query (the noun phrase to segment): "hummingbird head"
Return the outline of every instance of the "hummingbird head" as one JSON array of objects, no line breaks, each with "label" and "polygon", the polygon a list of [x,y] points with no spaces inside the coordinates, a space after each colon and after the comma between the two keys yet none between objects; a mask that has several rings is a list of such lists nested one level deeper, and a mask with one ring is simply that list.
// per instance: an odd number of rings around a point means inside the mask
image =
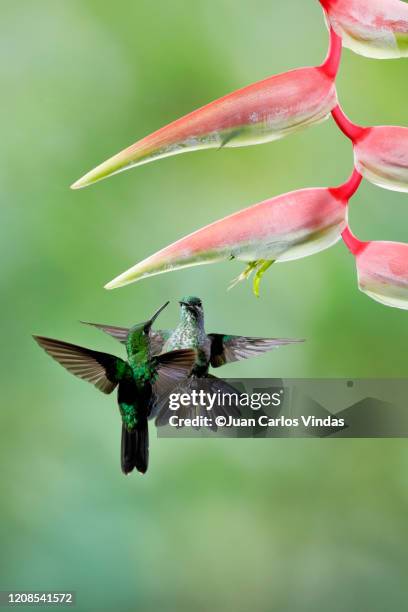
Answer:
[{"label": "hummingbird head", "polygon": [[150,319],[141,323],[134,325],[130,330],[128,337],[128,344],[127,342],[128,353],[132,354],[146,352],[147,355],[149,351],[149,341],[151,329],[153,324],[161,312],[168,306],[169,302],[166,303],[158,309]]},{"label": "hummingbird head", "polygon": [[192,296],[188,296],[182,298],[179,302],[181,309],[181,316],[182,320],[192,320],[198,324],[204,324],[204,313],[202,303],[200,298]]}]

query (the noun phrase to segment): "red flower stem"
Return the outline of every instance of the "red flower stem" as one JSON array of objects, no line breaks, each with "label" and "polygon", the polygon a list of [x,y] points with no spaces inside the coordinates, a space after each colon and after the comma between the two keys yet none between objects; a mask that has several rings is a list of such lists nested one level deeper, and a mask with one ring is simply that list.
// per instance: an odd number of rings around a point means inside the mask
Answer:
[{"label": "red flower stem", "polygon": [[332,0],[319,0],[321,5],[322,5],[325,10],[327,10],[329,7],[331,3],[332,5]]},{"label": "red flower stem", "polygon": [[345,244],[351,253],[356,256],[365,248],[368,243],[367,242],[363,242],[357,239],[352,233],[348,225],[342,233],[342,238]]},{"label": "red flower stem", "polygon": [[326,58],[320,67],[323,72],[331,79],[335,79],[339,68],[341,58],[342,50],[342,41],[341,37],[337,35],[331,26],[329,32],[330,40],[328,53]]},{"label": "red flower stem", "polygon": [[353,172],[347,181],[341,185],[337,187],[331,188],[330,191],[335,197],[343,201],[347,206],[349,199],[353,197],[360,185],[363,177],[358,170],[354,167]]},{"label": "red flower stem", "polygon": [[366,130],[367,129],[357,125],[350,121],[341,108],[338,104],[332,111],[332,115],[337,125],[344,134],[354,143],[361,137]]}]

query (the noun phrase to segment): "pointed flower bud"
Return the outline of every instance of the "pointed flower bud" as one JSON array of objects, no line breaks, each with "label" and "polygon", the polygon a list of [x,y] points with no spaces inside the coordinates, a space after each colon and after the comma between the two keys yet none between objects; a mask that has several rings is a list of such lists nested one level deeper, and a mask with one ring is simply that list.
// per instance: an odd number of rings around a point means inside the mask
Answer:
[{"label": "pointed flower bud", "polygon": [[385,305],[402,309],[408,309],[408,244],[393,242],[378,241],[374,242],[362,242],[355,237],[347,226],[342,235],[343,239],[350,252],[355,256],[358,278],[359,289],[373,299]]},{"label": "pointed flower bud", "polygon": [[357,53],[371,58],[384,59],[408,57],[408,3],[398,0],[319,0],[326,12],[330,24],[341,37],[345,46]]},{"label": "pointed flower bud", "polygon": [[337,102],[334,80],[337,74],[341,53],[341,40],[331,29],[330,34],[330,48],[326,59],[320,67],[302,68],[268,78],[217,100],[189,114],[146,137],[106,161],[88,173],[72,185],[73,190],[84,187],[127,169],[169,156],[202,149],[253,145],[276,140],[310,125],[326,119]]},{"label": "pointed flower bud", "polygon": [[348,181],[339,187],[305,189],[288,193],[255,205],[213,223],[185,237],[144,260],[106,285],[108,289],[116,288],[147,277],[187,267],[224,261],[235,260],[246,262],[247,268],[238,280],[249,277],[255,271],[254,292],[258,293],[260,278],[273,261],[283,262],[308,256],[330,247],[338,241],[347,223],[347,203],[361,183],[361,176],[355,169]]},{"label": "pointed flower bud", "polygon": [[350,138],[353,143],[356,168],[367,180],[381,187],[395,191],[408,192],[408,128],[393,126],[379,126],[366,128],[352,124],[339,105],[331,112],[337,124],[346,136]]}]

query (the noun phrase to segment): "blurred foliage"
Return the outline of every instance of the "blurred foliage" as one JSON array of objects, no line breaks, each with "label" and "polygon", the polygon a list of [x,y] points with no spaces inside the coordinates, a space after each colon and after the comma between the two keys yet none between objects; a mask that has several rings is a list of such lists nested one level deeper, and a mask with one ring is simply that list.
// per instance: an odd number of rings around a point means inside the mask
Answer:
[{"label": "blurred foliage", "polygon": [[[114,341],[78,324],[79,318],[122,325],[144,319],[167,298],[174,303],[159,320],[164,327],[176,323],[178,296],[198,293],[205,302],[208,331],[305,337],[308,343],[223,369],[224,376],[341,377],[405,377],[408,334],[406,313],[377,305],[357,291],[353,259],[341,244],[320,255],[275,268],[265,277],[259,301],[245,285],[226,293],[227,282],[241,271],[236,263],[198,268],[161,276],[117,291],[104,292],[103,284],[148,254],[204,224],[257,201],[298,187],[340,184],[352,168],[352,148],[331,121],[276,143],[253,148],[203,152],[168,159],[125,173],[81,192],[69,191],[69,184],[97,163],[161,125],[221,95],[266,76],[302,65],[319,63],[327,49],[327,34],[318,2],[259,0],[238,5],[231,0],[162,1],[100,0],[23,1],[2,4],[0,70],[3,121],[0,172],[2,191],[1,255],[2,265],[2,399],[1,422],[2,496],[1,589],[76,589],[79,610],[259,610],[324,611],[405,609],[406,600],[408,479],[408,448],[405,440],[156,440],[152,429],[150,472],[145,476],[122,477],[119,467],[119,421],[114,399],[69,376],[40,351],[29,335],[39,333],[118,353],[122,350]],[[349,117],[364,124],[408,124],[406,97],[407,61],[372,61],[345,51],[338,83],[339,96]],[[362,239],[407,240],[408,198],[364,184],[351,206],[351,226]]]}]

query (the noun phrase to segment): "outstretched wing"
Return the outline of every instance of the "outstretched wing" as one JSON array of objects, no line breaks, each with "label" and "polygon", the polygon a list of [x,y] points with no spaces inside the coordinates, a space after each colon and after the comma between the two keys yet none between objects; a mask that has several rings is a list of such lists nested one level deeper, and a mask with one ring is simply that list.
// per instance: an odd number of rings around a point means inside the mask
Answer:
[{"label": "outstretched wing", "polygon": [[233,362],[257,356],[264,353],[284,345],[299,343],[305,340],[277,338],[263,338],[227,335],[223,334],[209,334],[211,345],[210,364],[214,367],[219,367],[227,363]]},{"label": "outstretched wing", "polygon": [[154,331],[152,330],[149,337],[151,349],[151,355],[159,355],[161,352],[165,343],[170,337],[172,334],[172,330],[160,330]]},{"label": "outstretched wing", "polygon": [[[223,416],[227,421],[229,416],[236,417],[240,417],[241,413],[239,407],[239,399],[241,392],[226,382],[218,378],[211,375],[202,378],[192,375],[177,385],[171,392],[180,396],[181,395],[190,396],[190,402],[184,401],[182,405],[178,408],[176,412],[170,408],[169,396],[163,398],[156,403],[154,414],[151,416],[156,416],[155,425],[158,427],[169,425],[170,416],[177,415],[182,423],[184,419],[193,419],[198,416],[209,417],[211,423],[208,427],[213,431],[217,431],[216,417]],[[193,391],[199,393],[204,391],[203,400],[193,402]],[[206,399],[210,396],[219,397],[225,396],[220,402],[214,401],[211,407]],[[199,425],[195,429],[200,429]]]},{"label": "outstretched wing", "polygon": [[[127,339],[129,332],[129,328],[106,325],[82,321],[82,323],[92,326],[106,333],[116,339],[123,344],[126,344]],[[156,355],[160,353],[167,339],[171,336],[172,330],[159,330],[150,332],[151,352],[152,355]]]},{"label": "outstretched wing", "polygon": [[36,342],[54,359],[74,375],[94,385],[101,391],[107,394],[111,393],[119,382],[118,373],[118,366],[125,365],[125,362],[114,356],[57,340],[40,336],[33,336]]},{"label": "outstretched wing", "polygon": [[153,386],[154,399],[152,411],[154,411],[154,406],[159,399],[166,397],[174,387],[189,376],[196,360],[196,351],[192,349],[180,349],[161,354],[155,357],[157,372],[157,378]]},{"label": "outstretched wing", "polygon": [[102,331],[116,339],[122,343],[126,343],[127,337],[129,332],[129,328],[120,327],[89,322],[83,321],[80,322],[86,325],[92,326]]}]

